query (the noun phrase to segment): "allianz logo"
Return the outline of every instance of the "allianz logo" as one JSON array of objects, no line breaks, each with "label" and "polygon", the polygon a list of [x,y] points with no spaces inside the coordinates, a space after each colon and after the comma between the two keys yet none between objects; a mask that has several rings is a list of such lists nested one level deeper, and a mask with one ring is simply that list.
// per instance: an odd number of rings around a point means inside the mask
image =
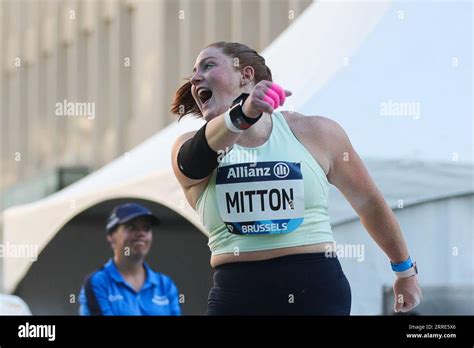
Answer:
[{"label": "allianz logo", "polygon": [[152,297],[152,302],[158,305],[162,306],[167,305],[169,304],[169,300],[168,297],[164,296],[154,295],[153,299]]},{"label": "allianz logo", "polygon": [[[236,167],[230,168],[227,174],[227,179],[234,178],[232,179],[239,178],[252,177],[271,176],[272,167],[268,167],[254,168],[246,166],[242,166],[240,167]],[[273,165],[273,175],[281,179],[282,179],[288,176],[290,172],[290,168],[285,162],[279,162]]]}]

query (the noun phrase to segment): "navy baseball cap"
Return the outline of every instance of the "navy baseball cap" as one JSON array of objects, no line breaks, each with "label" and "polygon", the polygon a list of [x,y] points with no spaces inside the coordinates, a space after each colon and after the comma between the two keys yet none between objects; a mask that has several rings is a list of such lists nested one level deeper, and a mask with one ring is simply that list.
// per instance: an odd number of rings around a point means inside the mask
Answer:
[{"label": "navy baseball cap", "polygon": [[150,210],[143,206],[139,204],[135,203],[127,203],[115,207],[112,211],[107,221],[106,227],[107,233],[110,233],[117,225],[125,223],[129,221],[138,217],[148,217],[152,223],[152,224],[156,226],[160,224],[161,222]]}]

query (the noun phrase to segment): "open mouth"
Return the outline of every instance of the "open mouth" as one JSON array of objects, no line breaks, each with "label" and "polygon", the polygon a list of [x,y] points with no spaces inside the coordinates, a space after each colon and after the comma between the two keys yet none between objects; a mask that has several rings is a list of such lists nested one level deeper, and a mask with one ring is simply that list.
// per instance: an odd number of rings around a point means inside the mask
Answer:
[{"label": "open mouth", "polygon": [[206,107],[211,98],[213,94],[211,90],[204,88],[200,88],[198,92],[198,96],[201,102],[201,104],[203,108]]}]

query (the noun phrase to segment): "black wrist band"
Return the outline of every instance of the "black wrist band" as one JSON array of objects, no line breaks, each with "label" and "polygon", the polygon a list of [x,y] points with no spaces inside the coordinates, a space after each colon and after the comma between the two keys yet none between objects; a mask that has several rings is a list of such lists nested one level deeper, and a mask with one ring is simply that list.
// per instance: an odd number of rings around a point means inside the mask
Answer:
[{"label": "black wrist band", "polygon": [[234,100],[229,112],[232,123],[239,129],[243,130],[247,129],[254,124],[260,119],[263,114],[262,112],[257,118],[251,118],[245,115],[242,108],[244,102],[248,98],[249,94],[243,92],[239,97]]}]

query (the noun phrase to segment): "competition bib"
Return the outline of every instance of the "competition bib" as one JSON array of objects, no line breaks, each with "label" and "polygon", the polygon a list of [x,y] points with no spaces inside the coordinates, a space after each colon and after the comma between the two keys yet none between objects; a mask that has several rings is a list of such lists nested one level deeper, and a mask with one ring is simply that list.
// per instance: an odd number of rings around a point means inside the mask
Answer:
[{"label": "competition bib", "polygon": [[304,190],[301,163],[279,161],[242,163],[218,167],[216,175],[216,195],[220,216],[231,233],[242,235],[279,234],[292,232],[302,224],[304,216]]}]

